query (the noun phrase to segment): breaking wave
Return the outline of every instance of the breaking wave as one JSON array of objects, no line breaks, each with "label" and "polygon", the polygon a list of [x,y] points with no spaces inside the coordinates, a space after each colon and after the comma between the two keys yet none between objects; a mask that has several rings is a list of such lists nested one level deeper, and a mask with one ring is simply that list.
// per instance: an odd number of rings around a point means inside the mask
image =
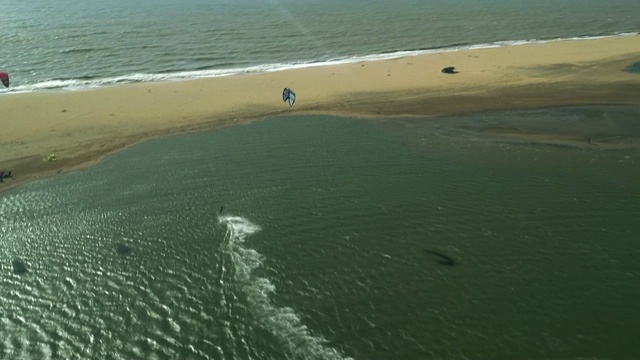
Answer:
[{"label": "breaking wave", "polygon": [[95,77],[90,77],[67,79],[53,79],[30,84],[19,85],[5,90],[0,90],[0,93],[17,93],[47,90],[74,90],[117,85],[129,83],[178,81],[194,79],[281,71],[285,70],[363,62],[386,60],[428,54],[510,46],[516,46],[528,44],[538,44],[561,41],[573,41],[588,40],[612,37],[634,36],[639,34],[634,32],[632,33],[621,33],[613,35],[591,36],[572,37],[568,38],[538,39],[502,41],[478,44],[458,44],[443,47],[423,49],[391,51],[379,54],[362,55],[323,60],[299,61],[299,62],[263,64],[244,67],[234,67],[229,63],[229,67],[188,71],[178,71],[167,73],[135,73],[112,77],[99,78]]}]

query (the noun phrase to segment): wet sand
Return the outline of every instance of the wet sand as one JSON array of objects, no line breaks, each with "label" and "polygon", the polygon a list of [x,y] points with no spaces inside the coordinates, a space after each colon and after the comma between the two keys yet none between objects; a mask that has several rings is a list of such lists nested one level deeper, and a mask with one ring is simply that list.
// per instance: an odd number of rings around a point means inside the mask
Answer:
[{"label": "wet sand", "polygon": [[[575,105],[622,105],[640,104],[640,75],[623,70],[640,60],[640,35],[590,40],[566,41],[432,54],[391,60],[306,68],[268,73],[161,83],[142,83],[79,91],[54,91],[0,96],[1,131],[0,136],[0,170],[12,170],[16,176],[0,184],[0,191],[36,179],[96,163],[108,154],[148,139],[166,135],[240,124],[268,116],[291,114],[327,114],[369,117],[386,116],[431,116],[495,110],[522,109]],[[284,86],[290,86],[299,96],[293,108],[282,102],[281,93]],[[499,131],[501,137],[523,137],[522,133],[505,127]],[[443,74],[440,69],[455,65],[458,74]],[[59,160],[45,163],[43,157],[54,152]],[[546,136],[553,138],[553,129],[547,129]],[[531,140],[542,140],[539,134],[533,134]]]}]

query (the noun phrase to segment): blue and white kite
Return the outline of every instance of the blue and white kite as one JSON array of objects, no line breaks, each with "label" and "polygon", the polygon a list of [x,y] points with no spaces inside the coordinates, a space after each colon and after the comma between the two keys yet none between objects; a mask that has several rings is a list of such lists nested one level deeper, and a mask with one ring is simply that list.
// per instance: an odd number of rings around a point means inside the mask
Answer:
[{"label": "blue and white kite", "polygon": [[284,102],[288,101],[290,106],[293,106],[296,98],[296,94],[289,88],[288,87],[284,88],[282,96]]}]

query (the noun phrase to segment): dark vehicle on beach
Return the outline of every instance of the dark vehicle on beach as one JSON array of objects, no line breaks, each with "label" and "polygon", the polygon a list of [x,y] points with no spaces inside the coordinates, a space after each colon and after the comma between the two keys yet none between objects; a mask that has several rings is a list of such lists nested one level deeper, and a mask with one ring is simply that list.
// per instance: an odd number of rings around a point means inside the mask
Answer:
[{"label": "dark vehicle on beach", "polygon": [[455,69],[455,67],[446,67],[441,70],[442,73],[450,74],[454,74],[458,73]]}]

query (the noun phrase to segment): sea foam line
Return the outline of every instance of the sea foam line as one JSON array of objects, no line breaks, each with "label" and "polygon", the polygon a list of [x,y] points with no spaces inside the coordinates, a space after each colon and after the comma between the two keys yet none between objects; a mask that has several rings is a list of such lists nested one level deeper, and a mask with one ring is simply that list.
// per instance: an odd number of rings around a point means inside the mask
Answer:
[{"label": "sea foam line", "polygon": [[341,355],[339,351],[326,345],[327,340],[317,335],[313,335],[292,308],[286,307],[276,307],[269,296],[275,292],[275,286],[266,278],[254,275],[253,270],[261,266],[264,257],[256,251],[244,246],[245,241],[248,236],[260,230],[260,227],[241,217],[235,216],[222,216],[217,220],[228,228],[222,247],[231,259],[231,263],[234,268],[234,281],[238,284],[243,284],[241,288],[258,323],[279,339],[281,343],[286,344],[286,352],[290,354],[290,359],[321,359],[342,360],[351,359]]},{"label": "sea foam line", "polygon": [[270,63],[238,68],[230,68],[190,71],[185,71],[170,73],[135,73],[112,77],[93,79],[54,79],[31,84],[20,85],[4,90],[0,90],[0,94],[11,94],[47,90],[74,90],[96,88],[106,86],[111,86],[129,83],[179,81],[203,78],[220,77],[249,74],[275,72],[287,70],[365,62],[387,60],[421,55],[511,46],[517,46],[529,44],[541,44],[562,41],[579,41],[640,35],[636,32],[611,35],[570,37],[566,38],[539,39],[500,41],[469,45],[465,44],[436,48],[394,51],[386,53],[343,57],[322,61],[304,61],[285,63]]}]

